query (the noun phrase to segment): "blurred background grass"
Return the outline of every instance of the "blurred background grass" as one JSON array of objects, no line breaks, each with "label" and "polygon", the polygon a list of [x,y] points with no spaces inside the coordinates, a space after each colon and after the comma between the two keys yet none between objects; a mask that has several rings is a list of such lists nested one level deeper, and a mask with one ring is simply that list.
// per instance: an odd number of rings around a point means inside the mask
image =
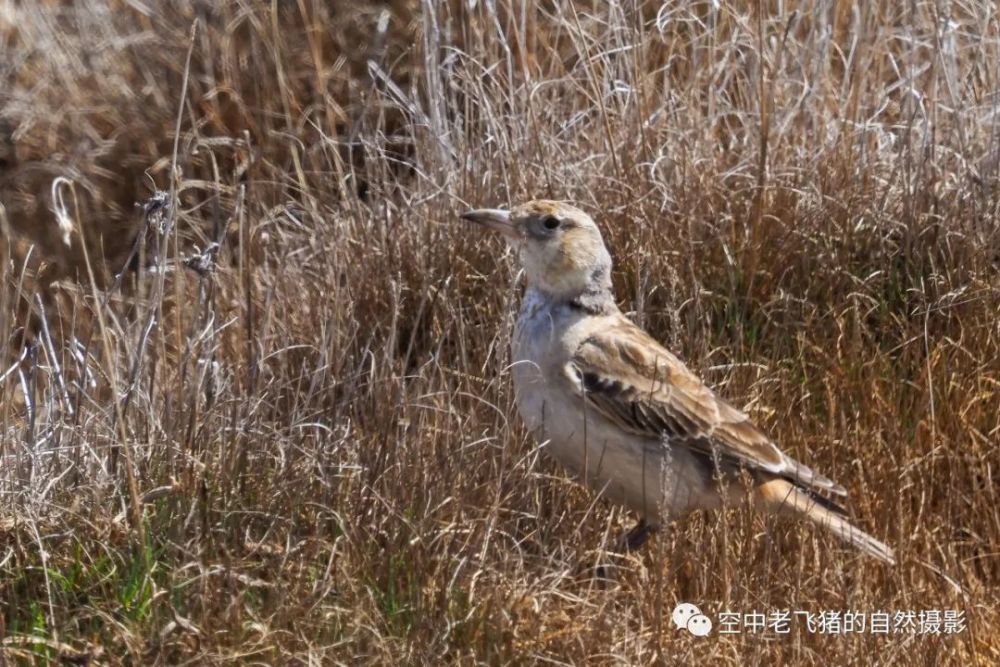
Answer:
[{"label": "blurred background grass", "polygon": [[[997,128],[1000,27],[990,2],[584,2],[278,1],[0,0],[0,651],[15,661],[73,660],[97,664],[334,663],[997,664],[1000,581],[1000,173]],[[764,426],[789,453],[847,486],[857,522],[898,549],[899,567],[886,569],[846,549],[825,533],[736,511],[693,516],[661,534],[647,551],[624,559],[617,582],[602,587],[589,575],[630,518],[579,488],[534,449],[513,412],[506,351],[518,296],[513,265],[499,244],[473,236],[454,219],[467,206],[500,206],[534,197],[569,199],[594,214],[612,249],[619,305]],[[955,636],[889,634],[684,636],[669,624],[677,600],[693,601],[708,612],[959,609],[968,628]]]}]

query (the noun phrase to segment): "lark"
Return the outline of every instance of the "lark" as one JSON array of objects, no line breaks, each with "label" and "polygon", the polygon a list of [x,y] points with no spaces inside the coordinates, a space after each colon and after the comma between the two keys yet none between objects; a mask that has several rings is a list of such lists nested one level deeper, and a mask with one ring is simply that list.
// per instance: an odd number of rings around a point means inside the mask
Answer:
[{"label": "lark", "polygon": [[822,526],[865,553],[892,565],[895,561],[892,548],[853,525],[833,496],[846,496],[846,489],[787,455],[742,412],[723,400],[681,361],[619,311],[612,294],[611,259],[597,224],[583,210],[560,202],[538,200],[508,210],[486,209],[468,211],[461,217],[503,236],[516,253],[524,270],[526,288],[511,345],[511,370],[519,414],[544,448],[575,477],[611,501],[635,511],[640,521],[621,539],[622,550],[637,550],[664,523],[699,509],[712,510],[750,500],[760,511],[806,519]]}]

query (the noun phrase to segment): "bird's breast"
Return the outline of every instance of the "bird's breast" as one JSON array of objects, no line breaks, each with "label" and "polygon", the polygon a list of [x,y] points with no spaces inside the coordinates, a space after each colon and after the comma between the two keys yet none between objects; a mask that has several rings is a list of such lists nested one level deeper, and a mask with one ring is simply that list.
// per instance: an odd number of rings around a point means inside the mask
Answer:
[{"label": "bird's breast", "polygon": [[511,370],[518,410],[530,430],[539,429],[543,425],[547,390],[546,371],[558,352],[556,324],[551,309],[540,297],[529,292],[525,297],[517,322],[512,340],[511,355]]},{"label": "bird's breast", "polygon": [[580,341],[583,317],[576,309],[548,301],[537,293],[529,291],[525,297],[512,340],[511,370],[518,410],[527,427],[534,432],[540,442],[547,442],[546,448],[558,458],[562,458],[559,451],[567,443],[576,439],[583,429],[583,407],[579,396],[570,389],[565,369]]}]

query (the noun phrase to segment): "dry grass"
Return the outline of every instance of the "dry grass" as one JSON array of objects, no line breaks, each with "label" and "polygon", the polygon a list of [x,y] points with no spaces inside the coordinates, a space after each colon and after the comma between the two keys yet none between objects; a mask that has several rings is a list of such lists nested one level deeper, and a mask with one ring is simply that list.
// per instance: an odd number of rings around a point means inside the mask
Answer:
[{"label": "dry grass", "polygon": [[[0,274],[0,651],[13,661],[90,660],[96,664],[255,663],[894,664],[998,664],[1000,615],[1000,137],[1000,26],[990,2],[750,3],[458,2],[0,1]],[[852,553],[826,534],[735,510],[687,519],[623,562],[617,582],[601,587],[588,573],[630,518],[575,485],[536,452],[513,413],[506,350],[518,296],[510,259],[454,221],[466,205],[496,205],[541,196],[572,200],[594,213],[613,248],[620,305],[759,420],[790,453],[846,485],[858,523],[895,546],[902,562],[892,570]],[[961,609],[969,627],[955,636],[774,634],[690,637],[670,626],[669,611],[679,599],[720,611]],[[54,208],[73,229],[65,246]]]}]

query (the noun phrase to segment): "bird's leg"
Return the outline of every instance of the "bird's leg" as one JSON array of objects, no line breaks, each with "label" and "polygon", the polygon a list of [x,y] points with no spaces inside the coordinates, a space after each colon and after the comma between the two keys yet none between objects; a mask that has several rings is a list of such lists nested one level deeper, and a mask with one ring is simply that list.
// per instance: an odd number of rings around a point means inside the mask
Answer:
[{"label": "bird's leg", "polygon": [[[658,530],[656,526],[648,524],[644,519],[640,519],[636,525],[630,530],[619,538],[615,551],[618,555],[636,551],[641,548],[648,539]],[[612,565],[601,564],[596,569],[597,578],[601,580],[610,580],[614,578],[614,571],[615,567]]]},{"label": "bird's leg", "polygon": [[634,527],[620,539],[618,552],[628,552],[635,551],[641,548],[657,529],[646,522],[645,519],[640,519]]}]

